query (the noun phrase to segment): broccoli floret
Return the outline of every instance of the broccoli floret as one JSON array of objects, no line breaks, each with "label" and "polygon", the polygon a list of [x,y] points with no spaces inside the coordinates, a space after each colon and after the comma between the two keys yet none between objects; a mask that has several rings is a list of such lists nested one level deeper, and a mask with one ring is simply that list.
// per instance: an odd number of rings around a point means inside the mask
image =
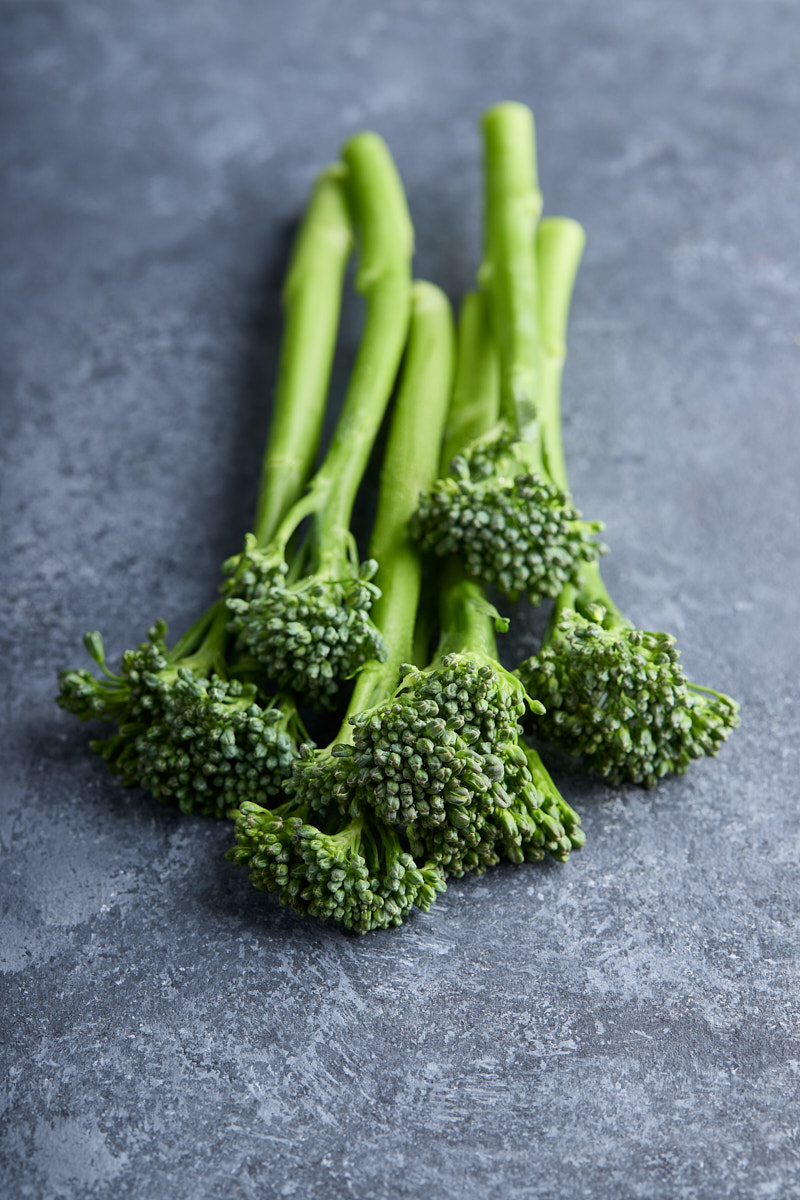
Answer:
[{"label": "broccoli floret", "polygon": [[495,819],[504,844],[505,856],[515,863],[541,861],[547,853],[560,862],[566,862],[572,850],[582,848],[585,843],[580,817],[559,792],[537,752],[527,745],[522,745],[526,767],[524,783],[512,790],[512,803],[508,809],[498,811]]},{"label": "broccoli floret", "polygon": [[[226,617],[224,607],[218,602],[212,620],[198,646],[188,653],[189,635],[170,651],[165,644],[166,625],[160,621],[150,631],[148,641],[123,655],[119,675],[112,674],[106,663],[102,639],[98,633],[86,634],[85,645],[104,674],[99,680],[86,671],[62,671],[60,705],[81,718],[115,722],[118,731],[109,738],[91,740],[90,746],[126,786],[140,786],[150,791],[159,802],[177,801],[183,811],[222,817],[244,798],[262,802],[279,794],[290,771],[300,741],[306,738],[294,702],[284,697],[265,705],[258,702],[256,685],[221,676]],[[195,629],[195,641],[208,619],[208,613]]]},{"label": "broccoli floret", "polygon": [[582,759],[586,767],[614,784],[629,781],[651,786],[668,773],[683,774],[692,760],[716,753],[739,723],[738,704],[727,695],[691,684],[683,670],[673,635],[639,630],[623,616],[610,599],[597,570],[587,570],[561,595],[540,652],[522,664],[518,673],[527,687],[543,698],[547,711],[536,718],[536,734]]},{"label": "broccoli floret", "polygon": [[246,540],[244,552],[224,565],[231,628],[240,646],[256,657],[280,687],[291,688],[319,707],[333,707],[342,682],[352,677],[367,661],[384,658],[387,650],[369,614],[378,592],[371,580],[377,565],[371,560],[359,565],[355,542],[349,527],[356,495],[393,386],[405,343],[410,312],[413,233],[399,176],[383,140],[373,134],[360,134],[344,145],[345,182],[360,237],[360,263],[355,286],[366,295],[367,313],[360,346],[332,443],[305,496],[294,505],[275,532],[265,538],[259,529]]},{"label": "broccoli floret", "polygon": [[439,480],[429,492],[421,497],[413,527],[423,549],[439,556],[459,554],[470,577],[488,582],[513,600],[523,593],[534,605],[555,594],[573,577],[580,562],[596,560],[601,548],[594,535],[602,528],[602,523],[582,521],[568,494],[551,483],[542,472],[527,469],[528,452],[504,422],[490,439],[477,442],[451,461],[449,475]]},{"label": "broccoli floret", "polygon": [[387,699],[350,707],[349,724],[332,747],[313,753],[301,753],[287,787],[312,810],[326,811],[335,804],[345,813],[361,813],[371,808],[380,821],[405,833],[415,857],[438,863],[449,874],[479,873],[505,856],[516,862],[537,861],[547,852],[562,861],[583,843],[578,817],[560,796],[538,757],[522,742],[522,719],[528,709],[543,713],[542,704],[530,699],[518,678],[503,669],[497,660],[492,613],[479,586],[465,578],[459,567],[452,563],[440,588],[443,623],[439,652],[426,670],[404,663],[399,687]]},{"label": "broccoli floret", "polygon": [[[519,680],[499,666],[494,638],[493,617],[477,584],[464,578],[460,567],[451,564],[440,592],[443,628],[439,654],[428,669],[406,668],[401,686],[389,702],[352,717],[352,745],[335,748],[349,766],[350,798],[363,808],[369,803],[383,821],[405,828],[414,853],[440,863],[448,874],[480,873],[503,856],[515,862],[540,860],[546,852],[565,862],[571,849],[582,845],[581,834],[572,842],[567,829],[576,830],[580,821],[559,794],[540,761],[522,741],[522,720],[527,710],[543,713],[542,704],[529,698]],[[339,803],[347,794],[347,775],[337,777]]]},{"label": "broccoli floret", "polygon": [[172,690],[178,682],[181,672],[202,677],[223,666],[225,641],[225,613],[223,603],[218,600],[170,650],[166,645],[167,624],[162,620],[156,621],[147,632],[147,641],[123,653],[119,674],[112,673],[107,664],[102,636],[97,630],[85,634],[83,640],[86,651],[102,672],[100,679],[87,670],[64,670],[59,673],[58,705],[83,721],[91,719],[129,723],[153,719],[162,715]]},{"label": "broccoli floret", "polygon": [[386,649],[370,615],[378,590],[370,581],[378,565],[370,560],[359,565],[355,542],[348,529],[342,539],[343,559],[327,569],[316,562],[309,563],[310,574],[293,580],[283,551],[259,549],[253,534],[247,537],[244,551],[224,565],[232,573],[228,587],[229,630],[236,635],[240,646],[252,655],[281,687],[291,687],[318,707],[333,707],[343,681],[353,677],[368,660],[385,658]]},{"label": "broccoli floret", "polygon": [[435,484],[421,500],[413,527],[422,547],[438,555],[458,555],[469,575],[514,599],[524,593],[534,605],[557,594],[584,562],[595,560],[605,547],[594,539],[602,524],[582,521],[566,487],[553,477],[548,457],[538,396],[541,352],[538,321],[536,260],[532,248],[542,203],[536,177],[535,142],[532,113],[520,104],[500,104],[486,113],[483,121],[485,156],[485,255],[479,278],[486,291],[499,355],[500,421],[465,441],[450,464],[450,473]]},{"label": "broccoli floret", "polygon": [[162,720],[148,726],[133,742],[134,772],[130,782],[145,787],[161,802],[176,799],[184,812],[196,810],[204,815],[224,816],[245,798],[261,804],[281,794],[302,738],[307,736],[302,729],[294,702],[283,696],[266,708],[257,702],[255,686],[237,681],[199,680],[183,672]]},{"label": "broccoli floret", "polygon": [[229,858],[250,868],[250,879],[257,888],[278,892],[280,901],[299,912],[325,919],[332,919],[351,932],[360,933],[399,925],[414,906],[426,912],[438,893],[445,889],[443,873],[433,864],[419,866],[403,847],[396,832],[364,813],[354,818],[334,812],[314,825],[304,823],[305,808],[291,802],[270,812],[255,804],[244,804],[236,815],[236,846],[229,851]]},{"label": "broccoli floret", "polygon": [[461,652],[441,655],[425,671],[404,664],[401,684],[389,702],[352,716],[353,736],[352,761],[356,791],[386,823],[402,826],[417,823],[430,828],[446,824],[462,829],[498,805],[506,808],[511,801],[503,785],[509,761],[517,763],[520,723],[527,702],[522,685],[479,649],[464,648]]},{"label": "broccoli floret", "polygon": [[431,829],[419,824],[408,826],[408,835],[412,851],[416,857],[425,856],[438,863],[448,875],[461,876],[467,873],[480,874],[504,857],[516,863],[541,861],[547,852],[558,861],[566,862],[572,849],[581,849],[585,842],[585,835],[580,827],[580,818],[559,793],[537,753],[527,746],[520,745],[525,761],[525,771],[511,767],[506,776],[506,790],[511,799],[509,806],[499,806],[482,815],[466,829],[461,830],[449,824]]}]

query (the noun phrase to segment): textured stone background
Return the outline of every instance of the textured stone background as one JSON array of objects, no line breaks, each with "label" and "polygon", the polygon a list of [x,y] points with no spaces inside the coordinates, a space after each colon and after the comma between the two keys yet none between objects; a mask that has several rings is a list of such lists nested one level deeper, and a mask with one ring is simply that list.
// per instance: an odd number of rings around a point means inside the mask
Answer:
[{"label": "textured stone background", "polygon": [[[277,1197],[740,1198],[800,1197],[798,980],[798,483],[800,7],[767,1],[409,0],[376,4],[239,0],[2,0],[3,95],[0,353],[2,486],[2,660],[6,669],[2,776],[2,1194],[7,1197]],[[52,704],[56,668],[82,660],[81,632],[101,625],[115,655],[162,613],[179,629],[213,596],[219,560],[238,545],[251,509],[279,332],[278,288],[290,231],[314,173],[358,127],[385,134],[403,170],[418,234],[417,270],[459,296],[472,280],[479,249],[478,115],[487,104],[509,96],[536,110],[546,207],[582,220],[590,238],[575,302],[566,390],[568,452],[579,504],[607,520],[609,581],[638,624],[677,632],[690,673],[741,698],[744,725],[721,756],[651,793],[588,782],[567,760],[553,759],[557,778],[584,815],[588,846],[566,866],[504,868],[454,885],[433,911],[399,931],[354,940],[283,911],[223,858],[227,828],[167,811],[106,777],[82,730]],[[543,616],[519,610],[508,654],[532,647]],[[358,332],[356,308],[348,316],[337,390]]]}]

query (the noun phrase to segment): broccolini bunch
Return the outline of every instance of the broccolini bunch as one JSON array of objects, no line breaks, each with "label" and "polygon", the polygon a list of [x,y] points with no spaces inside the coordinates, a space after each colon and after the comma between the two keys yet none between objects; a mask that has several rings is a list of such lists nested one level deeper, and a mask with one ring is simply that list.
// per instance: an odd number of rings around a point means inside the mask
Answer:
[{"label": "broccolini bunch", "polygon": [[[111,671],[99,632],[83,641],[99,671],[62,671],[58,703],[81,720],[99,720],[114,731],[90,744],[120,778],[190,812],[232,818],[235,842],[227,856],[284,905],[359,933],[399,925],[414,908],[427,911],[450,877],[483,872],[504,858],[516,863],[566,859],[586,842],[579,816],[561,794],[525,731],[569,751],[611,782],[652,783],[717,750],[739,721],[732,699],[686,680],[672,636],[639,630],[616,608],[599,573],[601,522],[583,521],[570,496],[561,433],[560,393],[570,301],[585,236],[576,222],[541,216],[532,115],[522,104],[501,104],[484,114],[485,242],[478,289],[463,300],[456,343],[449,301],[433,284],[411,281],[413,233],[401,181],[384,142],[374,134],[357,134],[317,180],[295,245],[283,296],[286,318],[274,408],[263,461],[255,521],[242,551],[225,562],[222,597],[169,649],[163,621]],[[356,287],[367,299],[362,337],[330,445],[314,473],[337,334],[345,269],[354,245],[358,256]],[[556,601],[543,646],[512,673],[499,662],[496,632],[507,625],[486,596],[490,587],[511,598]],[[363,561],[350,527],[354,504],[398,375],[372,536]],[[313,746],[300,719],[298,703],[331,710],[349,680],[355,680],[339,731],[327,747]],[[438,641],[431,657],[423,629],[424,551],[433,555],[427,590],[437,598]]]}]

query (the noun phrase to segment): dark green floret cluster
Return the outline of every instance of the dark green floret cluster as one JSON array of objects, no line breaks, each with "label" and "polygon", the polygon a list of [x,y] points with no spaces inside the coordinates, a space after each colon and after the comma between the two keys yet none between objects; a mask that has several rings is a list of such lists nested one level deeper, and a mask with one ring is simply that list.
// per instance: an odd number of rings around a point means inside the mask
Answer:
[{"label": "dark green floret cluster", "polygon": [[106,663],[104,646],[101,634],[96,631],[86,633],[83,639],[85,650],[102,670],[100,679],[86,669],[64,669],[59,674],[58,706],[83,721],[93,719],[109,721],[123,717],[128,720],[134,720],[159,709],[164,692],[177,678],[177,670],[171,669],[165,643],[166,624],[162,621],[154,624],[148,632],[148,640],[123,654],[119,674],[112,673]]},{"label": "dark green floret cluster", "polygon": [[480,874],[504,858],[514,863],[539,862],[549,856],[562,863],[568,862],[571,851],[581,849],[586,841],[579,816],[558,791],[537,753],[527,746],[521,746],[524,762],[521,757],[516,768],[507,774],[507,794],[512,798],[509,806],[497,805],[466,829],[459,829],[451,824],[430,828],[417,824],[409,827],[408,834],[414,855],[427,855],[449,875],[458,877],[467,873]]},{"label": "dark green floret cluster", "polygon": [[252,883],[259,889],[278,892],[280,902],[300,913],[324,919],[333,919],[349,932],[360,933],[400,925],[414,906],[425,913],[445,886],[442,871],[433,863],[418,864],[403,847],[396,832],[363,814],[352,818],[336,813],[326,819],[315,818],[317,825],[303,823],[307,811],[291,802],[271,811],[254,804],[243,804],[236,817],[237,844],[230,854],[232,860],[248,867]]},{"label": "dark green floret cluster", "polygon": [[513,601],[524,594],[533,605],[557,596],[582,562],[595,560],[604,547],[594,539],[602,523],[582,521],[568,494],[538,473],[528,470],[512,436],[506,429],[488,440],[479,441],[451,462],[449,475],[438,480],[430,491],[422,496],[413,527],[423,549],[440,556],[459,555],[470,578],[490,582]]},{"label": "dark green floret cluster", "polygon": [[[110,735],[90,742],[112,773],[182,810],[231,820],[230,860],[293,911],[361,933],[398,927],[415,909],[426,913],[452,877],[483,873],[497,864],[565,863],[586,841],[580,819],[526,736],[565,749],[610,783],[652,784],[717,751],[739,722],[736,702],[686,679],[672,635],[640,631],[617,609],[599,573],[601,521],[583,519],[569,489],[561,431],[561,385],[569,307],[585,236],[575,221],[541,215],[532,113],[520,104],[500,104],[484,114],[484,251],[476,289],[464,298],[456,331],[448,299],[435,285],[411,279],[413,232],[400,177],[383,141],[373,133],[358,134],[317,180],[295,243],[283,295],[285,321],[277,383],[253,523],[241,551],[224,562],[221,595],[173,646],[162,621],[111,670],[98,632],[83,639],[98,672],[66,669],[59,677],[58,704],[81,721],[98,721]],[[329,445],[317,463],[348,261],[356,254],[355,286],[365,299],[361,336]],[[509,625],[489,600],[490,588],[513,600],[556,601],[541,647],[514,671],[501,662],[496,635]],[[389,415],[373,531],[363,554],[350,527],[363,480],[387,411]],[[338,711],[339,730],[326,746],[314,746],[300,718],[313,711]]]},{"label": "dark green floret cluster", "polygon": [[86,671],[63,671],[60,677],[59,705],[83,720],[92,718],[115,723],[117,731],[109,738],[91,740],[91,746],[126,786],[141,786],[161,802],[176,801],[184,812],[223,817],[245,797],[263,802],[280,794],[304,734],[294,703],[286,697],[260,705],[255,684],[197,673],[188,663],[202,670],[201,655],[176,660],[165,644],[166,626],[160,621],[150,630],[148,642],[123,654],[119,675],[112,674],[107,665],[101,636],[97,633],[86,634],[85,646],[104,674],[98,679]]},{"label": "dark green floret cluster", "polygon": [[526,687],[542,698],[547,711],[537,719],[537,734],[583,759],[586,768],[616,784],[629,781],[650,787],[667,774],[683,774],[693,760],[716,753],[739,722],[737,704],[726,695],[693,685],[682,670],[674,637],[666,633],[640,631],[599,604],[588,604],[585,616],[569,606],[560,609],[542,650],[519,667],[519,674]]},{"label": "dark green floret cluster", "polygon": [[513,763],[526,703],[523,686],[496,663],[473,654],[448,654],[425,671],[406,664],[401,668],[402,684],[389,703],[353,717],[353,760],[358,788],[384,822],[395,825],[418,824],[429,828],[450,824],[462,830],[495,806],[507,807],[511,800],[503,787],[508,762]]},{"label": "dark green floret cluster", "polygon": [[315,707],[334,707],[343,682],[353,677],[367,661],[386,658],[385,645],[369,614],[379,589],[371,582],[378,565],[372,560],[360,565],[349,556],[338,565],[337,578],[327,579],[318,574],[290,582],[288,564],[282,559],[276,563],[274,553],[260,551],[251,536],[243,553],[224,565],[230,576],[226,589],[228,595],[229,631],[235,635],[240,649],[251,654],[278,687],[294,689]]}]

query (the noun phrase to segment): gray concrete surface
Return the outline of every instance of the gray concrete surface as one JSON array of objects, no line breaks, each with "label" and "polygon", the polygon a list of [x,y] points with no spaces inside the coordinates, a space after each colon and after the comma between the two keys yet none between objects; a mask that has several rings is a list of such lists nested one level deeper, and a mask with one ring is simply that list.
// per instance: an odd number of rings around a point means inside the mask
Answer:
[{"label": "gray concrete surface", "polygon": [[[796,3],[470,0],[265,4],[250,0],[5,0],[0,6],[3,86],[0,374],[3,719],[2,758],[2,1196],[12,1198],[384,1197],[661,1200],[778,1200],[799,1195],[798,752],[800,241],[800,11]],[[161,613],[178,629],[213,596],[219,560],[238,545],[252,505],[279,330],[278,289],[290,230],[313,174],[352,130],[371,126],[386,135],[404,174],[418,235],[417,270],[458,295],[471,283],[479,249],[478,115],[487,104],[511,96],[535,107],[546,209],[580,218],[590,238],[575,302],[566,386],[567,445],[578,503],[607,521],[609,580],[637,623],[677,632],[690,673],[741,698],[743,726],[720,757],[649,793],[594,784],[563,758],[552,759],[558,781],[583,814],[589,843],[567,866],[505,868],[453,885],[433,911],[399,931],[354,940],[282,910],[221,857],[230,837],[224,826],[178,816],[107,778],[78,726],[52,703],[57,667],[82,661],[81,632],[100,625],[116,654]],[[543,617],[518,608],[507,657],[532,646]],[[358,332],[355,309],[349,314],[337,386]]]}]

